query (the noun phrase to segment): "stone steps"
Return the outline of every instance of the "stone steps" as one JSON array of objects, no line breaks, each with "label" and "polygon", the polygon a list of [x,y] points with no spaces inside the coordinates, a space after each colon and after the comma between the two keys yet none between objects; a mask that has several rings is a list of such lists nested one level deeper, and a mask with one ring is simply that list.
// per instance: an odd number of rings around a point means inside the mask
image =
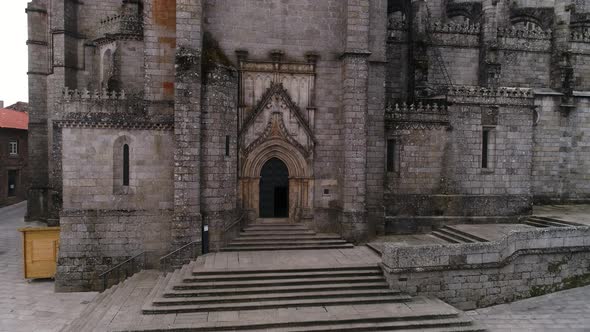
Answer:
[{"label": "stone steps", "polygon": [[221,251],[225,252],[246,251],[265,251],[288,250],[310,250],[333,249],[340,249],[353,248],[354,246],[348,243],[343,244],[311,244],[307,245],[299,244],[290,244],[270,246],[254,246],[250,247],[244,246],[234,245],[223,248]]},{"label": "stone steps", "polygon": [[272,230],[250,231],[244,231],[240,232],[239,236],[250,237],[257,237],[280,236],[285,236],[289,235],[302,236],[306,236],[304,235],[311,236],[318,234],[311,230],[290,230],[286,229],[284,230]]},{"label": "stone steps", "polygon": [[387,283],[378,281],[374,282],[356,283],[334,283],[327,285],[324,284],[316,285],[284,286],[270,287],[254,287],[238,288],[216,289],[177,290],[177,289],[168,291],[164,293],[164,297],[182,297],[186,296],[190,297],[197,296],[207,296],[216,295],[220,296],[225,295],[245,295],[266,294],[270,294],[286,292],[293,293],[306,293],[320,290],[327,291],[360,290],[376,289],[388,287]]},{"label": "stone steps", "polygon": [[[389,290],[385,288],[380,289],[358,290],[353,290],[319,291],[302,293],[280,292],[276,292],[272,294],[246,295],[228,295],[200,296],[176,298],[172,298],[166,297],[153,301],[154,306],[162,306],[185,305],[225,303],[231,303],[238,302],[242,303],[257,302],[288,301],[322,299],[328,297],[335,299],[338,298],[350,298],[380,296],[399,296],[401,292]],[[399,298],[407,299],[406,295]]]},{"label": "stone steps", "polygon": [[178,325],[171,328],[148,326],[144,328],[127,329],[124,331],[133,332],[146,331],[154,332],[158,331],[197,332],[246,331],[255,332],[269,331],[280,332],[331,332],[335,331],[354,332],[385,331],[411,331],[440,332],[472,332],[485,330],[478,326],[469,318],[462,315],[457,311],[450,308],[445,304],[439,301],[434,303],[440,308],[440,314],[429,311],[393,315],[386,315],[375,313],[368,313],[362,316],[358,314],[318,317],[305,320],[292,320],[257,322],[227,322],[205,323],[197,325]]},{"label": "stone steps", "polygon": [[254,240],[262,242],[271,241],[269,242],[288,240],[323,240],[321,239],[330,240],[338,240],[342,238],[338,235],[324,234],[300,235],[295,235],[290,234],[286,235],[273,235],[272,237],[262,236],[254,236],[246,235],[238,237],[241,240],[234,240],[234,242],[241,241],[249,241]]},{"label": "stone steps", "polygon": [[445,226],[434,231],[433,230],[431,234],[436,237],[446,241],[447,242],[457,244],[464,243],[468,243],[489,242],[488,240],[466,232],[457,229],[450,226]]},{"label": "stone steps", "polygon": [[193,271],[193,276],[189,278],[184,278],[185,282],[189,280],[193,282],[198,281],[219,281],[217,282],[228,281],[267,280],[287,279],[304,278],[314,278],[337,277],[360,276],[380,276],[383,274],[376,265],[372,267],[360,268],[357,270],[342,270],[320,271],[309,270],[281,271],[267,271],[269,272],[260,271],[248,273],[226,274],[221,274],[217,275],[213,274],[206,274],[202,275]]},{"label": "stone steps", "polygon": [[329,249],[340,249],[351,248],[354,246],[348,243],[339,236],[335,234],[318,234],[304,225],[273,221],[271,222],[263,222],[259,220],[258,222],[247,226],[241,231],[238,237],[228,243],[221,251],[227,251],[231,252],[240,251],[260,251],[283,250],[306,250]]},{"label": "stone steps", "polygon": [[[210,256],[204,256],[166,275],[153,271],[143,271],[98,296],[80,319],[71,325],[69,331],[109,332],[114,331],[203,331],[275,331],[279,332],[378,331],[415,331],[448,332],[482,331],[468,317],[440,300],[422,297],[413,298],[396,290],[390,289],[377,264],[313,266],[292,268],[273,268],[272,264],[257,268],[211,268]],[[185,282],[189,278],[203,278],[199,281]],[[191,284],[195,289],[181,289]],[[286,282],[297,285],[281,285]]]},{"label": "stone steps", "polygon": [[185,278],[183,283],[175,285],[173,289],[198,289],[217,288],[215,289],[225,288],[260,287],[265,286],[269,287],[274,286],[284,286],[307,285],[319,284],[346,283],[362,283],[372,281],[383,281],[382,277],[378,276],[370,277],[362,276],[360,277],[346,277],[312,278],[298,278],[274,280],[262,280],[226,282],[189,282],[190,278]]},{"label": "stone steps", "polygon": [[[378,265],[359,265],[353,266],[287,269],[207,270],[202,266],[195,270],[188,265],[172,274],[167,285],[158,290],[154,300],[144,306],[142,312],[146,314],[154,314],[272,309],[298,307],[315,307],[354,304],[395,303],[408,301],[412,298],[389,288]],[[350,287],[360,283],[361,287]]]},{"label": "stone steps", "polygon": [[541,228],[554,227],[568,227],[585,226],[585,225],[558,219],[548,217],[530,216],[524,223],[530,226]]},{"label": "stone steps", "polygon": [[205,312],[228,311],[259,310],[298,307],[314,307],[369,304],[384,303],[394,303],[411,301],[411,297],[404,295],[396,295],[376,296],[375,296],[313,299],[292,300],[260,301],[254,301],[235,303],[183,304],[160,306],[153,304],[143,307],[142,312],[146,314],[190,313]]},{"label": "stone steps", "polygon": [[136,274],[124,281],[111,287],[97,297],[83,312],[78,319],[73,322],[70,326],[63,329],[64,332],[68,332],[91,331],[111,320],[114,315],[118,312],[125,299],[129,297],[134,289],[136,284],[143,276],[145,272],[143,271]]}]

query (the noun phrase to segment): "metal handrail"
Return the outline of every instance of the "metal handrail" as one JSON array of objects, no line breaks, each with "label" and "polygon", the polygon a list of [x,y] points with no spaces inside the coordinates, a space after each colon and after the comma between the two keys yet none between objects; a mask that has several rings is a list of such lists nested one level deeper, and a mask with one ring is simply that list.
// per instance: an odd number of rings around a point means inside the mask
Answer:
[{"label": "metal handrail", "polygon": [[[164,256],[159,259],[161,271],[170,271],[174,268],[172,267],[183,265],[189,262],[193,259],[196,259],[199,254],[201,248],[202,240],[198,240],[187,244],[175,250]],[[188,257],[181,257],[181,253],[186,252],[189,248],[192,249]],[[173,266],[172,261],[173,259],[180,260]]]},{"label": "metal handrail", "polygon": [[233,228],[236,224],[241,223],[245,216],[245,213],[242,213],[238,218],[229,225],[225,227],[224,232],[226,232]]},{"label": "metal handrail", "polygon": [[[108,277],[116,272],[116,284],[121,283],[121,273],[124,266],[124,280],[130,277],[141,270],[145,266],[146,252],[142,252],[120,263],[99,275],[99,279],[102,279],[103,285],[102,292],[109,288],[108,283],[109,279]],[[141,257],[141,265],[135,264],[139,257]],[[131,271],[129,271],[128,267],[131,267]],[[139,270],[136,268],[139,267]]]}]

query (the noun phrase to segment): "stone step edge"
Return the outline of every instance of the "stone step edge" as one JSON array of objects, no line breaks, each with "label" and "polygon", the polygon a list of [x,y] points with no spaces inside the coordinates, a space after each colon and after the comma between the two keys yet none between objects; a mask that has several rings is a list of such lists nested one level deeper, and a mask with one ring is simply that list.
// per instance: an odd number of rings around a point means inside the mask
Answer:
[{"label": "stone step edge", "polygon": [[102,303],[108,299],[111,294],[117,290],[120,284],[117,284],[113,286],[98,294],[75,319],[63,327],[61,331],[66,332],[77,332],[81,331],[81,328],[85,326],[88,322],[89,315]]},{"label": "stone step edge", "polygon": [[[324,318],[314,318],[313,320],[299,321],[286,320],[263,323],[256,323],[248,324],[232,322],[221,322],[205,323],[200,326],[181,324],[173,327],[174,331],[181,332],[199,332],[253,330],[263,330],[283,328],[302,328],[316,326],[328,326],[338,324],[352,324],[362,322],[368,323],[387,322],[397,322],[421,320],[422,321],[440,319],[451,319],[460,317],[458,312],[428,312],[420,314],[404,314],[397,316],[380,316],[366,317],[360,316],[356,318],[352,318],[338,319],[333,316]],[[126,332],[147,332],[166,331],[168,327],[158,328],[153,328],[148,327],[141,329],[123,330]]]},{"label": "stone step edge", "polygon": [[354,248],[353,244],[348,244],[328,245],[304,245],[288,247],[275,246],[275,247],[270,246],[268,247],[248,247],[244,248],[235,246],[222,248],[221,252],[222,251],[226,252],[241,251],[265,251],[288,250],[303,250],[326,249],[335,249]]},{"label": "stone step edge", "polygon": [[438,230],[435,230],[431,232],[431,236],[432,235],[449,243],[454,244],[458,244],[463,243],[456,239],[454,239],[444,234],[439,232]]},{"label": "stone step edge", "polygon": [[338,240],[343,239],[337,235],[331,236],[333,235],[321,235],[317,234],[313,235],[309,234],[307,235],[277,235],[272,237],[252,236],[243,235],[235,238],[234,241],[250,241],[254,240],[259,241],[267,241],[288,240],[295,240],[299,239],[304,240]]},{"label": "stone step edge", "polygon": [[549,226],[560,227],[574,227],[576,226],[569,223],[565,223],[555,219],[554,220],[550,220],[537,217],[531,217],[526,221],[542,224]]},{"label": "stone step edge", "polygon": [[174,285],[174,289],[186,289],[185,287],[189,286],[207,288],[214,288],[218,289],[225,288],[238,288],[252,286],[260,287],[263,286],[277,286],[300,285],[311,284],[350,283],[356,283],[370,281],[370,280],[385,281],[383,276],[348,276],[344,277],[312,278],[301,278],[270,280],[249,280],[241,282],[239,280],[235,281],[211,282],[210,281],[204,282],[194,281],[189,278],[185,278],[182,283],[178,283]]},{"label": "stone step edge", "polygon": [[445,227],[441,228],[436,230],[436,231],[443,234],[448,237],[452,238],[460,242],[461,243],[476,243],[480,241],[473,239],[472,239],[468,237],[461,234],[457,233],[452,230]]},{"label": "stone step edge", "polygon": [[556,218],[549,217],[543,216],[531,216],[531,218],[535,218],[539,219],[553,222],[560,223],[577,227],[582,227],[586,226],[587,227],[588,225],[580,223],[564,220]]},{"label": "stone step edge", "polygon": [[88,321],[79,331],[92,331],[98,326],[100,326],[102,322],[108,314],[112,315],[113,312],[119,311],[112,309],[122,305],[122,300],[130,296],[134,289],[136,280],[142,278],[144,270],[137,273],[118,284],[119,287],[108,296],[108,300],[103,307],[97,308],[88,316]]},{"label": "stone step edge", "polygon": [[385,281],[379,282],[352,284],[341,283],[343,284],[320,285],[316,288],[309,288],[310,285],[290,286],[237,288],[224,289],[176,290],[167,291],[162,295],[166,298],[169,298],[191,296],[207,296],[220,296],[224,294],[237,295],[244,295],[248,294],[252,295],[257,294],[276,294],[284,292],[289,292],[293,293],[298,292],[303,293],[321,290],[330,290],[359,289],[376,289],[390,287]]},{"label": "stone step edge", "polygon": [[264,267],[264,266],[253,268],[243,268],[221,269],[205,269],[207,270],[194,269],[192,272],[204,275],[219,274],[227,275],[228,273],[235,274],[268,273],[280,273],[303,272],[337,271],[374,269],[376,268],[381,270],[380,264],[344,264],[342,265],[335,265],[329,266],[323,265],[315,267],[311,266],[288,268],[279,268],[268,266]]},{"label": "stone step edge", "polygon": [[462,236],[470,239],[476,242],[490,242],[490,241],[484,238],[477,235],[475,235],[459,229],[451,225],[448,225],[443,227],[444,229],[448,229]]},{"label": "stone step edge", "polygon": [[151,303],[155,306],[186,305],[193,305],[199,303],[205,304],[208,303],[241,303],[260,302],[282,300],[290,300],[321,299],[325,297],[335,298],[350,297],[388,296],[403,295],[398,291],[389,290],[388,288],[380,288],[382,289],[358,290],[318,291],[306,293],[290,293],[290,292],[261,295],[255,297],[247,295],[223,296],[202,296],[174,298],[166,297],[158,298]]},{"label": "stone step edge", "polygon": [[392,331],[390,329],[397,331],[403,331],[420,329],[420,331],[431,331],[431,329],[465,327],[473,325],[473,321],[469,319],[461,317],[454,318],[433,319],[425,320],[407,320],[388,322],[353,323],[332,324],[328,326],[319,326],[315,327],[311,326],[305,327],[289,327],[277,329],[273,329],[274,332],[320,332],[343,331],[352,331],[356,332],[361,331]]},{"label": "stone step edge", "polygon": [[403,295],[372,297],[365,298],[361,297],[357,298],[345,298],[313,300],[290,300],[260,303],[252,302],[241,304],[235,304],[231,303],[225,304],[188,305],[166,306],[151,306],[142,308],[142,313],[147,315],[158,314],[183,313],[200,312],[228,311],[251,310],[258,310],[284,308],[295,307],[316,307],[329,306],[352,305],[367,304],[390,303],[395,303],[408,302],[412,300],[411,296]]},{"label": "stone step edge", "polygon": [[313,272],[309,271],[285,273],[260,273],[244,274],[224,275],[226,276],[218,275],[204,275],[197,273],[193,273],[193,276],[189,277],[191,280],[200,281],[230,281],[239,280],[243,281],[250,280],[268,280],[289,279],[293,279],[298,277],[317,278],[335,276],[357,276],[378,275],[382,275],[382,271],[375,269],[371,270],[362,270],[356,271],[352,270],[342,271],[325,271]]},{"label": "stone step edge", "polygon": [[306,245],[329,244],[344,244],[349,243],[345,240],[339,239],[330,239],[304,240],[300,240],[284,239],[283,241],[279,241],[268,239],[262,240],[234,240],[229,243],[228,246],[279,246]]}]

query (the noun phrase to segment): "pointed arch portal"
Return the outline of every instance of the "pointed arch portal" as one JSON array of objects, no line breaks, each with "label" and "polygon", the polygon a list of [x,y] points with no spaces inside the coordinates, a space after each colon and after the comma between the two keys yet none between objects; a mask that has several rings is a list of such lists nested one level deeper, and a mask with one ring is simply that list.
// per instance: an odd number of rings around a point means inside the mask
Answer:
[{"label": "pointed arch portal", "polygon": [[284,162],[277,158],[272,158],[264,164],[261,171],[259,188],[260,198],[259,206],[260,212],[260,217],[265,218],[287,218],[289,215],[289,173],[288,169]]},{"label": "pointed arch portal", "polygon": [[291,101],[287,93],[280,84],[273,84],[254,112],[249,117],[240,133],[240,197],[243,208],[248,211],[249,218],[287,218],[292,222],[300,222],[303,216],[310,216],[313,208],[313,154],[315,140],[309,126],[301,112]]}]

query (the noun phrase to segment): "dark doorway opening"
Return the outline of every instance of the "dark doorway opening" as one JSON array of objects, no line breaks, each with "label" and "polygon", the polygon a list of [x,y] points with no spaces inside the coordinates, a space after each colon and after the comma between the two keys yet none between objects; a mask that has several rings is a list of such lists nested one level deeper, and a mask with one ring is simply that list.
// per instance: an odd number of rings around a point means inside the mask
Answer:
[{"label": "dark doorway opening", "polygon": [[16,170],[9,170],[8,173],[8,195],[6,196],[11,197],[16,196],[17,184],[18,171]]},{"label": "dark doorway opening", "polygon": [[261,218],[287,218],[289,213],[289,174],[287,166],[279,158],[273,158],[266,162],[261,171],[260,186],[260,203],[259,205]]}]

